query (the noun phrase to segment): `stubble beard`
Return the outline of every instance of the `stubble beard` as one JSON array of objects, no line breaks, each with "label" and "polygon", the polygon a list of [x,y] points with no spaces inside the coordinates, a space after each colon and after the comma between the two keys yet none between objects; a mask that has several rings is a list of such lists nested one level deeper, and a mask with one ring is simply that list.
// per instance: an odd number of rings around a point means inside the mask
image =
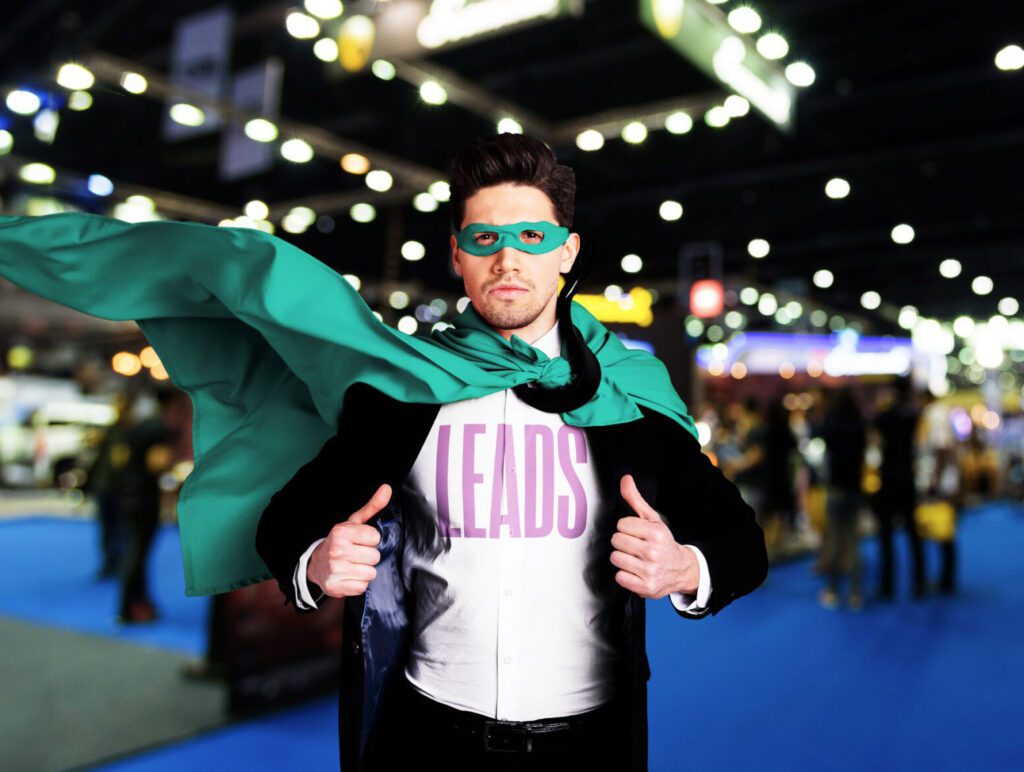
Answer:
[{"label": "stubble beard", "polygon": [[[534,304],[525,302],[521,300],[509,301],[498,298],[491,300],[488,293],[482,308],[478,309],[481,316],[489,325],[497,329],[506,330],[522,329],[536,320],[544,310],[547,301]],[[531,296],[535,291],[530,291]]]}]

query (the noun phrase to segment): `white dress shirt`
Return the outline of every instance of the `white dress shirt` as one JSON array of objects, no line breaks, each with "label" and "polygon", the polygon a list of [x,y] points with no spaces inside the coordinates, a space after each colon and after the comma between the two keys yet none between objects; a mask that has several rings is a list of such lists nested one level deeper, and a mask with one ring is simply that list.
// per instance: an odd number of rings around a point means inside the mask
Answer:
[{"label": "white dress shirt", "polygon": [[[431,518],[451,535],[451,549],[435,557],[419,555],[406,539],[402,565],[404,585],[415,599],[410,652],[404,675],[422,694],[447,705],[504,720],[529,720],[582,713],[612,698],[615,653],[606,624],[607,604],[586,582],[585,567],[597,531],[593,523],[603,503],[584,430],[564,423],[559,413],[546,413],[524,403],[511,388],[480,397],[442,405],[407,479]],[[688,544],[700,567],[697,594],[670,593],[671,602],[680,612],[701,613],[712,591],[706,560],[698,548]],[[321,538],[300,557],[293,577],[298,606],[317,608],[306,581],[308,561]],[[561,356],[558,323],[532,344],[550,357]]]}]

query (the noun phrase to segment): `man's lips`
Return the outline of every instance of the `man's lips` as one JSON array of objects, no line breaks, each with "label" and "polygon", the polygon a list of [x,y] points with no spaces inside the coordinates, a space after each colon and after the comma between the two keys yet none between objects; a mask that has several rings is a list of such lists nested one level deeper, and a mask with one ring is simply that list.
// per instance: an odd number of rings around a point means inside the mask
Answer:
[{"label": "man's lips", "polygon": [[512,295],[527,291],[527,288],[516,285],[500,285],[489,290],[492,293]]}]

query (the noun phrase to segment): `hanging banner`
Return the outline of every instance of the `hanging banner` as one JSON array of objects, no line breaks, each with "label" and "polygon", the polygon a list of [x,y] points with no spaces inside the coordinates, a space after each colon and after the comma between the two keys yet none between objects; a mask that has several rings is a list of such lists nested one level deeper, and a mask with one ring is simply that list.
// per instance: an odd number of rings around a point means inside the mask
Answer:
[{"label": "hanging banner", "polygon": [[[234,11],[225,6],[188,16],[176,25],[171,55],[170,74],[172,82],[218,99],[224,99],[228,84]],[[213,132],[221,128],[222,120],[219,114],[209,106],[192,105],[203,110],[203,121],[197,125],[186,125],[170,118],[170,110],[177,103],[192,104],[187,98],[172,98],[167,101],[161,135],[168,141],[176,141]]]},{"label": "hanging banner", "polygon": [[[283,63],[280,59],[274,58],[240,72],[232,79],[231,102],[239,107],[252,109],[273,122],[279,115],[281,90],[283,78]],[[219,159],[219,174],[222,181],[232,181],[263,172],[271,168],[275,161],[275,143],[255,142],[245,134],[243,122],[231,121],[223,135]]]}]

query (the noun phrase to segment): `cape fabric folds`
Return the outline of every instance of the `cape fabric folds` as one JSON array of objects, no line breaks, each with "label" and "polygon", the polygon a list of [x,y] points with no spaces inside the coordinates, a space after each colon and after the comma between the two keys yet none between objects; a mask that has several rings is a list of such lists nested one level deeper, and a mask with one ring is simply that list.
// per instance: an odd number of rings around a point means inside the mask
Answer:
[{"label": "cape fabric folds", "polygon": [[[507,341],[485,323],[470,303],[453,321],[453,326],[424,335],[409,335],[382,323],[344,277],[287,241],[257,230],[172,221],[135,223],[85,213],[63,213],[34,217],[0,217],[0,275],[32,293],[102,319],[136,321],[175,384],[192,398],[194,467],[180,491],[178,510],[187,595],[211,595],[272,578],[253,546],[258,518],[274,493],[334,435],[345,391],[351,384],[362,381],[401,401],[442,404],[480,396],[534,381],[544,390],[567,385],[573,375],[565,356],[553,359],[516,336]],[[609,425],[640,419],[639,404],[667,414],[696,436],[696,429],[662,362],[645,351],[627,348],[579,303],[570,302],[572,322],[602,366],[597,393],[583,405],[560,416],[573,426]],[[355,443],[377,438],[353,437]]]}]

